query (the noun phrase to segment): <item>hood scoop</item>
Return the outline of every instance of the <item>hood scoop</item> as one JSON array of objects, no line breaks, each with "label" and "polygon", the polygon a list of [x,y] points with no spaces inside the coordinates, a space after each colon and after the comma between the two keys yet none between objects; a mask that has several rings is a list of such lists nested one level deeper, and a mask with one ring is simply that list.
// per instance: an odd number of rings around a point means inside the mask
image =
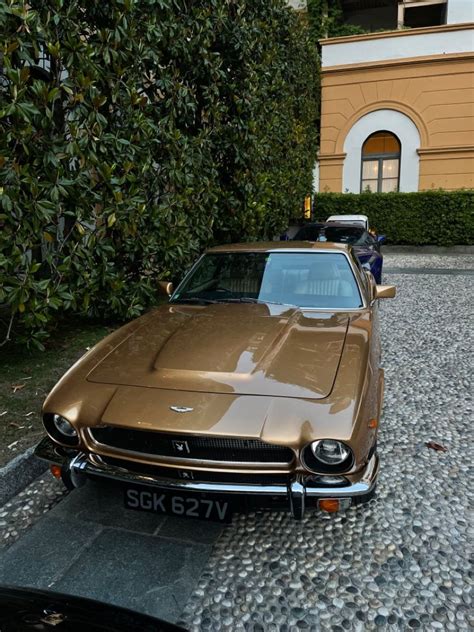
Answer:
[{"label": "hood scoop", "polygon": [[340,313],[310,312],[284,306],[277,307],[260,304],[217,304],[206,307],[168,306],[156,311],[156,318],[136,331],[104,359],[88,376],[89,381],[111,384],[198,392],[289,397],[323,398],[330,394],[336,376],[343,348],[349,320],[348,314]]}]

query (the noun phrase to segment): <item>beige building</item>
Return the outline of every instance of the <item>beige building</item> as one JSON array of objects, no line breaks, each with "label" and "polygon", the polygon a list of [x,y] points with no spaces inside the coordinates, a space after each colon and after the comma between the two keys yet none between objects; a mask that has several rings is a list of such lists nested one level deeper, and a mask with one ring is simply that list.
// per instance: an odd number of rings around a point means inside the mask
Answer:
[{"label": "beige building", "polygon": [[[395,30],[322,40],[322,70],[321,133],[316,182],[316,190],[337,192],[384,191],[413,191],[440,188],[447,189],[474,188],[474,0],[392,0],[378,0],[380,10],[390,10]],[[364,0],[346,0],[346,7],[359,7],[359,13],[368,20],[369,12],[363,13]],[[377,19],[388,19],[388,13],[376,15]],[[424,14],[412,12],[421,8],[429,12]],[[408,19],[414,26],[405,30]],[[377,0],[366,3],[373,8]],[[429,26],[430,20],[442,23]]]}]

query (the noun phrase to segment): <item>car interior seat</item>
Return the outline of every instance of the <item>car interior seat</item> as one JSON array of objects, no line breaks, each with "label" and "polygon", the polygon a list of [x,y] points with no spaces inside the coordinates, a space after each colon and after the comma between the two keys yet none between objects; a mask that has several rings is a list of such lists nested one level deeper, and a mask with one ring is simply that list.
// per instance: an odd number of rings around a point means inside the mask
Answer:
[{"label": "car interior seat", "polygon": [[244,269],[239,265],[234,265],[227,269],[222,276],[220,280],[220,286],[226,288],[236,295],[240,295],[254,297],[258,296],[261,283],[261,279],[263,274],[263,266],[254,265],[248,266]]},{"label": "car interior seat", "polygon": [[332,263],[318,263],[312,265],[307,271],[306,279],[298,281],[294,289],[295,294],[313,295],[337,297],[352,297],[352,285],[346,280],[342,279],[337,266]]}]

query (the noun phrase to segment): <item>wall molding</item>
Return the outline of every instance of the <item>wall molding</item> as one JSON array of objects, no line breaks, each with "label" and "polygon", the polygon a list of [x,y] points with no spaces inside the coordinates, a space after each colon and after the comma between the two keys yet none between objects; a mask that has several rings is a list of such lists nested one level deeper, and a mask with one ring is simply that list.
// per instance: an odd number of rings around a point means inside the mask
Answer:
[{"label": "wall molding", "polygon": [[349,118],[341,129],[336,140],[335,149],[335,154],[344,152],[344,145],[347,135],[357,121],[368,114],[381,110],[393,110],[402,114],[410,118],[417,129],[420,136],[420,146],[428,147],[428,131],[425,123],[419,115],[413,108],[402,102],[397,100],[385,100],[371,103],[360,108]]},{"label": "wall molding", "polygon": [[318,152],[317,157],[318,161],[321,162],[333,162],[342,164],[343,163],[346,156],[346,152],[331,154],[322,154]]},{"label": "wall molding", "polygon": [[396,109],[377,108],[358,118],[349,130],[344,139],[344,150],[347,154],[343,167],[342,192],[360,193],[361,179],[362,147],[367,138],[372,134],[379,131],[386,131],[396,135],[401,145],[399,187],[400,192],[408,192],[417,191],[419,187],[419,166],[420,160],[417,151],[422,144],[417,126],[410,117]]},{"label": "wall molding", "polygon": [[442,146],[436,147],[419,148],[417,153],[426,159],[438,159],[439,155],[450,154],[474,154],[474,146]]},{"label": "wall molding", "polygon": [[393,59],[369,62],[363,62],[350,64],[346,64],[321,68],[321,74],[326,75],[346,73],[361,71],[379,70],[381,69],[407,65],[433,65],[438,63],[471,61],[474,60],[474,52],[472,53],[453,53]]}]

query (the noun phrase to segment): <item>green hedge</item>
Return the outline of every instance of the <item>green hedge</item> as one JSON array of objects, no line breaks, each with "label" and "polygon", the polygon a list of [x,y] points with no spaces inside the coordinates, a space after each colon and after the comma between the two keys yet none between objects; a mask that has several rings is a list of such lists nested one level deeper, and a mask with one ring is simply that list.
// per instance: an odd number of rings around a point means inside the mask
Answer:
[{"label": "green hedge", "polygon": [[132,318],[156,300],[156,279],[177,277],[205,246],[214,242],[265,238],[284,230],[311,187],[317,132],[318,55],[307,24],[281,0],[244,0],[235,3],[218,0],[6,0],[0,4],[1,34],[0,75],[0,303],[9,309],[4,323],[9,337],[40,346],[59,316],[72,312],[98,317]]},{"label": "green hedge", "polygon": [[361,27],[350,23],[345,23],[341,0],[307,0],[307,11],[309,24],[314,38],[317,40],[327,37],[336,37],[353,35],[357,35],[369,32]]},{"label": "green hedge", "polygon": [[371,193],[351,194],[323,193],[315,195],[313,210],[315,219],[324,220],[331,214],[364,214],[368,216],[372,227],[376,228],[379,233],[387,235],[387,243],[394,244],[451,246],[458,244],[474,244],[474,190],[444,191],[433,191],[406,193]]}]

